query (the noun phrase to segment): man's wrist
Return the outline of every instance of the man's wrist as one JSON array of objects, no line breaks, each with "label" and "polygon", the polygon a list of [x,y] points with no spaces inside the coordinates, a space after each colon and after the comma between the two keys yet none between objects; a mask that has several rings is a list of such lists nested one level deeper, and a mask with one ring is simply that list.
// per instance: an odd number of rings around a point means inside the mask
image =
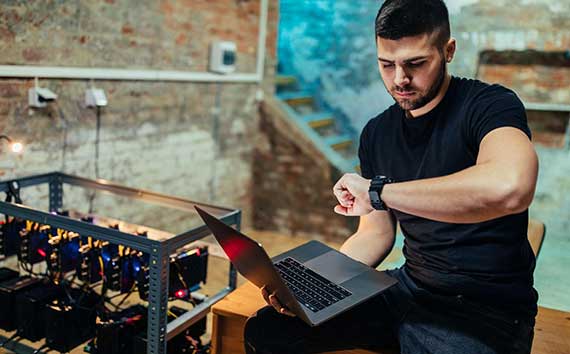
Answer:
[{"label": "man's wrist", "polygon": [[[366,179],[366,187],[367,185],[366,193],[363,193],[363,197],[364,199],[365,205],[371,205],[370,195],[369,194],[370,187],[372,183],[372,179]],[[373,208],[372,209],[373,211]]]},{"label": "man's wrist", "polygon": [[371,180],[368,194],[369,198],[369,202],[373,209],[378,210],[387,210],[389,209],[382,197],[385,186],[395,182],[391,177],[381,176],[376,176]]},{"label": "man's wrist", "polygon": [[382,200],[388,207],[389,210],[391,207],[391,202],[390,197],[391,193],[393,190],[395,181],[391,183],[385,185],[380,196]]}]

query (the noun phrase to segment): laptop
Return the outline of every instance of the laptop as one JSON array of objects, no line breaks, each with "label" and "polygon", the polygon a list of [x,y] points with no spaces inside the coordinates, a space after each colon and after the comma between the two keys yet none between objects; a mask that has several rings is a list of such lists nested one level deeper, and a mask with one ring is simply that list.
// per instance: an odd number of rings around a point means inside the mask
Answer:
[{"label": "laptop", "polygon": [[397,283],[397,280],[341,253],[318,241],[311,241],[277,256],[271,259],[260,244],[214,217],[198,207],[195,207],[199,214],[235,267],[244,277],[260,288],[266,286],[269,293],[275,292],[280,302],[310,326],[316,326],[336,316],[378,294]]}]

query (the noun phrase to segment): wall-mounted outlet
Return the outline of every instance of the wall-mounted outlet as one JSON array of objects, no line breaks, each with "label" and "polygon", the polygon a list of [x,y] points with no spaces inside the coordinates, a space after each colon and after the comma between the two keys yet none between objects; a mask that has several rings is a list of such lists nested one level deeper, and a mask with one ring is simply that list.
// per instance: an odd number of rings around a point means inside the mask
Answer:
[{"label": "wall-mounted outlet", "polygon": [[217,41],[212,43],[210,50],[210,71],[223,74],[226,74],[234,72],[236,68],[236,59],[237,47],[234,42],[226,41]]},{"label": "wall-mounted outlet", "polygon": [[85,95],[85,103],[87,107],[98,107],[107,106],[108,102],[105,93],[103,89],[91,88],[90,88],[86,90]]},{"label": "wall-mounted outlet", "polygon": [[41,88],[36,86],[36,87],[28,89],[28,93],[29,105],[30,107],[41,108],[46,106],[48,102],[53,101],[57,99],[57,94],[50,90],[46,88]]}]

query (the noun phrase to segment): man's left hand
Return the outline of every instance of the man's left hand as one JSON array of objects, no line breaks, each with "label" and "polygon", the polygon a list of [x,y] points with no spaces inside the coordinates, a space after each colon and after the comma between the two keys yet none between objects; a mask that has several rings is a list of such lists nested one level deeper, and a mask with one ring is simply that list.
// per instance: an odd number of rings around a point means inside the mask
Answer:
[{"label": "man's left hand", "polygon": [[342,176],[332,189],[339,203],[334,209],[336,213],[347,216],[362,216],[368,214],[374,210],[370,203],[368,192],[371,180],[366,179],[355,173],[350,173]]}]

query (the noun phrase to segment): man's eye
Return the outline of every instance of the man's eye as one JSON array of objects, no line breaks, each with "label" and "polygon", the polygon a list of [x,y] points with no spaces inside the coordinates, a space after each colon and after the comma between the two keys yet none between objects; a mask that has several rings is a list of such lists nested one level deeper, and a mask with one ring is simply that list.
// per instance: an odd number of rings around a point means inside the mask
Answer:
[{"label": "man's eye", "polygon": [[418,67],[422,66],[425,62],[426,61],[423,61],[419,62],[412,62],[408,64],[411,67]]},{"label": "man's eye", "polygon": [[385,68],[391,68],[395,65],[393,64],[382,64],[382,67]]}]

